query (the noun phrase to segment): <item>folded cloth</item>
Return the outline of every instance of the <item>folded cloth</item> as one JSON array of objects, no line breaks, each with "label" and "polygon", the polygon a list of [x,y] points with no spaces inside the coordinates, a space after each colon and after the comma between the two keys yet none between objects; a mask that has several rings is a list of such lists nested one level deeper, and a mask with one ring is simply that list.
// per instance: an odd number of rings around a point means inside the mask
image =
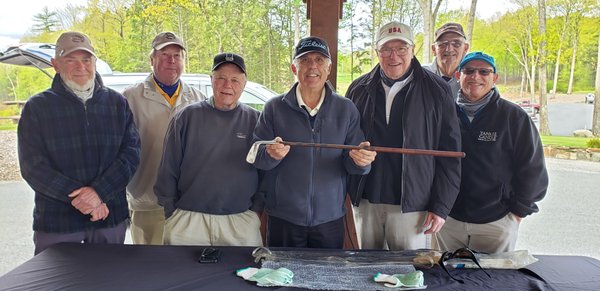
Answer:
[{"label": "folded cloth", "polygon": [[396,274],[390,275],[378,273],[373,277],[374,281],[380,283],[384,283],[384,286],[391,288],[405,287],[412,288],[420,288],[425,287],[424,282],[424,276],[422,271],[415,271],[405,274]]},{"label": "folded cloth", "polygon": [[257,282],[258,286],[266,287],[275,286],[288,286],[292,284],[293,272],[288,269],[284,268],[273,269],[267,268],[255,268],[249,267],[236,270],[236,275],[248,281],[252,281]]}]

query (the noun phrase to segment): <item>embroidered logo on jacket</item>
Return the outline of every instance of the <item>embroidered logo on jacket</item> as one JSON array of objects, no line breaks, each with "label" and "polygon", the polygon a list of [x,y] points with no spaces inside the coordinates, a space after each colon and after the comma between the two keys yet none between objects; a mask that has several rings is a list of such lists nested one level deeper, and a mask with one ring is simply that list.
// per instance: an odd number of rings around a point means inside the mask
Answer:
[{"label": "embroidered logo on jacket", "polygon": [[237,132],[239,133],[236,133],[236,137],[242,139],[246,139],[247,135],[241,132]]},{"label": "embroidered logo on jacket", "polygon": [[497,139],[497,132],[494,132],[480,131],[477,141],[491,142],[495,142]]}]

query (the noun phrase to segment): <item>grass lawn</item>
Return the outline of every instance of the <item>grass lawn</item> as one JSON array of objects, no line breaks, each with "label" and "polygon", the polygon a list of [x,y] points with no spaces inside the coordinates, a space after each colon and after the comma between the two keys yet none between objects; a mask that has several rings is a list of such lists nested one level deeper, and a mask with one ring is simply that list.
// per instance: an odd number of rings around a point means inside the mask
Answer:
[{"label": "grass lawn", "polygon": [[587,142],[591,138],[576,137],[556,136],[541,136],[542,141],[543,145],[548,146],[548,145],[559,146],[574,147],[583,148],[587,148]]}]

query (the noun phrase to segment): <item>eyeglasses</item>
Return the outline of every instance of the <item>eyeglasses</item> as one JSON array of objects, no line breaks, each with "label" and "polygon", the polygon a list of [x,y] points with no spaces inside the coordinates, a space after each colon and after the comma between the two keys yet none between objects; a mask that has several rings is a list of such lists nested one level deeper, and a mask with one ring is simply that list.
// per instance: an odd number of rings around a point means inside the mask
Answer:
[{"label": "eyeglasses", "polygon": [[487,76],[494,71],[492,70],[494,69],[488,69],[478,68],[480,69],[472,68],[465,68],[461,69],[461,72],[466,75],[470,75],[476,72],[476,71],[482,76]]},{"label": "eyeglasses", "polygon": [[459,40],[450,40],[448,41],[443,41],[435,42],[434,44],[438,47],[443,49],[447,49],[449,45],[453,45],[451,46],[455,48],[460,48],[464,43],[463,41]]},{"label": "eyeglasses", "polygon": [[408,46],[406,47],[387,48],[383,48],[379,50],[378,51],[380,56],[383,57],[389,57],[394,53],[400,56],[403,56],[407,54],[409,50],[410,47]]},{"label": "eyeglasses", "polygon": [[453,252],[449,251],[444,252],[440,257],[439,264],[443,270],[447,273],[449,277],[458,282],[464,285],[464,281],[456,278],[452,276],[446,267],[447,261],[454,259],[467,259],[473,261],[487,276],[491,278],[491,275],[484,270],[481,266],[475,254],[471,249],[467,248],[460,248]]}]

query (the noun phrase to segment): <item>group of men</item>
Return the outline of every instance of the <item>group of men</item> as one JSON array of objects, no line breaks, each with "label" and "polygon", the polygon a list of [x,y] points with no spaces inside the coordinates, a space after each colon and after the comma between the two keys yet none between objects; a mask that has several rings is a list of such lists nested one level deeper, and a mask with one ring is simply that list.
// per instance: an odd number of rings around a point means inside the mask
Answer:
[{"label": "group of men", "polygon": [[[20,164],[23,177],[35,191],[34,228],[35,254],[58,242],[124,243],[127,217],[131,216],[131,239],[137,244],[262,246],[261,215],[266,212],[266,245],[283,247],[342,248],[346,229],[344,215],[353,212],[361,249],[401,249],[436,248],[449,250],[467,246],[488,253],[514,250],[520,219],[538,210],[536,204],[546,193],[548,181],[539,134],[529,116],[517,106],[502,99],[494,84],[498,78],[494,58],[481,52],[467,53],[469,48],[461,24],[446,23],[436,31],[433,47],[434,63],[423,67],[414,56],[414,37],[410,26],[394,21],[383,25],[375,39],[379,64],[351,84],[343,98],[327,82],[332,63],[328,43],[314,36],[301,39],[295,47],[291,70],[297,81],[288,92],[267,101],[262,113],[238,101],[248,80],[244,59],[236,53],[220,53],[214,57],[211,78],[213,94],[209,99],[180,79],[184,69],[186,49],[183,40],[169,31],[158,34],[153,41],[149,57],[153,72],[145,80],[119,93],[105,87],[95,71],[96,56],[88,36],[74,31],[60,35],[52,63],[57,73],[51,88],[31,98],[24,107],[18,131]],[[365,148],[371,145],[390,147],[466,152],[465,159],[420,155],[379,153]],[[294,142],[359,146],[355,149],[295,146]],[[256,142],[261,143],[251,164],[244,157]],[[346,195],[351,196],[352,210],[344,206]]]}]

